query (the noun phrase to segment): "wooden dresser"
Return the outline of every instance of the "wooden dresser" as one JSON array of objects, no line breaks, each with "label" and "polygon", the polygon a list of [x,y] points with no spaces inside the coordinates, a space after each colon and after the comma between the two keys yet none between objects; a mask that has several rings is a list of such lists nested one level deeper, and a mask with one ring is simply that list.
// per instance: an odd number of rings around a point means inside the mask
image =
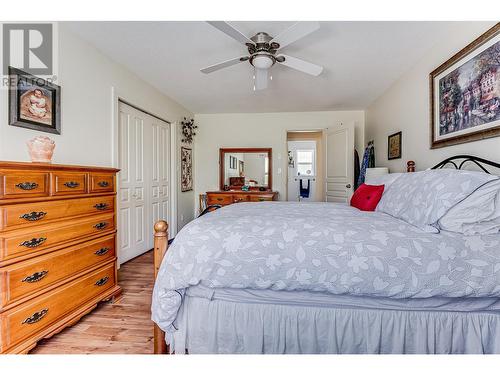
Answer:
[{"label": "wooden dresser", "polygon": [[118,169],[32,163],[0,162],[0,353],[25,353],[32,349],[40,339],[50,337],[76,322],[84,315],[89,312],[101,301],[110,299],[119,294],[121,288],[117,285],[116,246],[115,176]]},{"label": "wooden dresser", "polygon": [[235,203],[244,202],[253,202],[272,201],[278,199],[278,192],[272,191],[260,191],[256,190],[246,191],[231,190],[229,191],[217,191],[207,192],[207,205],[220,205],[224,206]]}]

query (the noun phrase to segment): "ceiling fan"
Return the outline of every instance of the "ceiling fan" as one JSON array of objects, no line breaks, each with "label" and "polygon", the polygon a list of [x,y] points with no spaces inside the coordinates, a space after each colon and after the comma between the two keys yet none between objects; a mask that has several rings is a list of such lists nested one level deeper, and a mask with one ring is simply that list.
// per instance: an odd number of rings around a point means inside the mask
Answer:
[{"label": "ceiling fan", "polygon": [[317,30],[320,26],[318,22],[297,22],[276,37],[271,37],[268,33],[260,32],[249,38],[228,23],[223,21],[208,21],[209,24],[216,28],[237,41],[246,45],[248,50],[248,56],[244,56],[238,57],[201,69],[202,72],[207,74],[242,62],[247,61],[254,67],[254,90],[261,90],[267,88],[270,68],[277,63],[317,77],[324,70],[321,66],[290,56],[281,53],[280,50],[285,47],[307,35]]}]

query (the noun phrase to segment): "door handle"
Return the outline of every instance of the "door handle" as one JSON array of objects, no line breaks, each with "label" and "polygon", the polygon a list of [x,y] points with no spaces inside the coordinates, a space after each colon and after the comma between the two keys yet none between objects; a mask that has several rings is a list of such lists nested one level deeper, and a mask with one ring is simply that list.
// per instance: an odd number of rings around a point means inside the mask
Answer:
[{"label": "door handle", "polygon": [[346,187],[346,188],[350,189],[351,188],[351,184],[347,184]]}]

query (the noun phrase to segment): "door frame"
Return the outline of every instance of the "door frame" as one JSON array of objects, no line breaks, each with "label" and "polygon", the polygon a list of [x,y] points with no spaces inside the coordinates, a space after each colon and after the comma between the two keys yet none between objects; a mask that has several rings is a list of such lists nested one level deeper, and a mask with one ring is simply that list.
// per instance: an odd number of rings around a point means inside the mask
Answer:
[{"label": "door frame", "polygon": [[[111,140],[111,159],[113,168],[119,168],[119,103],[121,102],[151,116],[167,123],[170,125],[170,162],[169,171],[170,175],[169,182],[169,196],[170,200],[169,209],[169,213],[170,219],[168,223],[169,227],[169,235],[172,239],[177,233],[177,217],[175,214],[177,210],[178,184],[178,171],[176,167],[178,158],[177,147],[178,143],[177,128],[177,122],[169,121],[141,107],[136,105],[114,87],[111,87]],[[119,193],[120,183],[119,178],[116,178],[116,211],[118,216],[119,210]],[[118,268],[120,267],[120,254],[117,254],[118,262],[117,260]],[[153,228],[151,228],[150,234],[153,235]],[[118,234],[116,240],[118,242]],[[118,221],[118,217],[115,219]]]},{"label": "door frame", "polygon": [[[284,129],[284,151],[283,155],[286,155],[284,156],[281,168],[284,173],[282,173],[283,178],[282,183],[282,187],[284,187],[284,193],[285,201],[288,201],[288,133],[299,132],[303,132],[305,133],[310,132],[323,133],[322,139],[323,137],[322,142],[325,142],[324,136],[324,132],[327,128],[317,128],[303,129],[305,128],[297,129]],[[326,165],[326,147],[322,156],[317,152],[317,157],[321,156],[323,159],[323,165]],[[326,169],[323,168],[324,170],[320,172],[323,173],[323,179],[326,180]],[[317,169],[317,174],[319,171]]]}]

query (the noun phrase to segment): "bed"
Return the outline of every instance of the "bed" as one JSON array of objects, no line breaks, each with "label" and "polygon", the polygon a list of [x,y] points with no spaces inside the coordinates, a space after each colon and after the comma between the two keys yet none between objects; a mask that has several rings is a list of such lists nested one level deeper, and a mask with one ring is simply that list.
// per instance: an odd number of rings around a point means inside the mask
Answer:
[{"label": "bed", "polygon": [[[198,218],[179,232],[171,248],[167,253],[168,224],[162,221],[155,224],[155,273],[157,277],[153,294],[152,317],[155,323],[155,353],[198,353],[500,353],[500,217],[482,218],[480,223],[467,221],[462,217],[486,202],[496,210],[500,201],[500,177],[488,173],[487,167],[500,168],[500,164],[464,155],[442,161],[431,171],[400,176],[390,183],[375,212],[364,212],[350,206],[328,203],[261,202],[230,205]],[[469,163],[478,165],[482,172],[439,170],[450,165],[460,170]],[[476,215],[483,215],[487,210],[482,208]]]}]

